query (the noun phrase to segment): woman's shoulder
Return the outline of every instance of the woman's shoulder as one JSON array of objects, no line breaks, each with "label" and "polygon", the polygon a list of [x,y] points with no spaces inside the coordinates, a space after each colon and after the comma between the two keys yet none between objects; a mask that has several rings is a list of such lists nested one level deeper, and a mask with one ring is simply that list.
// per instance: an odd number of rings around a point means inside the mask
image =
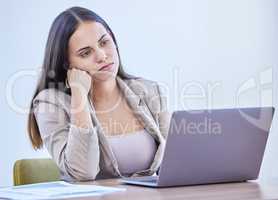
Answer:
[{"label": "woman's shoulder", "polygon": [[141,97],[143,97],[145,101],[151,109],[152,111],[156,112],[162,109],[166,106],[168,97],[167,94],[167,86],[159,82],[143,78],[136,78],[134,79],[125,80],[130,89],[134,92]]},{"label": "woman's shoulder", "polygon": [[156,81],[140,77],[136,78],[126,79],[124,80],[131,89],[133,89],[133,91],[138,91],[136,92],[152,95],[158,91],[159,83]]},{"label": "woman's shoulder", "polygon": [[124,79],[124,81],[126,81],[128,83],[137,83],[146,84],[144,85],[149,86],[157,84],[157,83],[156,81],[141,77],[133,77],[135,78]]}]

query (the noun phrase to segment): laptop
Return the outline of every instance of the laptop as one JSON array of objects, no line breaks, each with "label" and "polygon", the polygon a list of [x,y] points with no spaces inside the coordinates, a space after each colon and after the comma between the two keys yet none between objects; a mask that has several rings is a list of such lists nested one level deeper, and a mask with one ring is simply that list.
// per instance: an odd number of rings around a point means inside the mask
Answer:
[{"label": "laptop", "polygon": [[205,184],[231,182],[238,182],[257,179],[260,169],[271,124],[274,113],[274,107],[259,107],[255,108],[218,109],[206,110],[174,111],[172,115],[164,153],[159,172],[157,176],[135,177],[128,177],[121,179],[121,183],[153,187],[164,187]]}]

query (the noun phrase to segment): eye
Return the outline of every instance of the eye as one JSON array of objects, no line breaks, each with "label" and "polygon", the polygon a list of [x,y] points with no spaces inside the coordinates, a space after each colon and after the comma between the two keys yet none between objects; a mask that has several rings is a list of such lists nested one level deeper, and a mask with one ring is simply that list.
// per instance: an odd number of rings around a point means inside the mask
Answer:
[{"label": "eye", "polygon": [[110,41],[108,40],[104,40],[100,42],[100,46],[104,46]]},{"label": "eye", "polygon": [[89,51],[85,51],[85,52],[79,55],[83,58],[88,56],[89,54],[90,56],[91,50],[87,50]]}]

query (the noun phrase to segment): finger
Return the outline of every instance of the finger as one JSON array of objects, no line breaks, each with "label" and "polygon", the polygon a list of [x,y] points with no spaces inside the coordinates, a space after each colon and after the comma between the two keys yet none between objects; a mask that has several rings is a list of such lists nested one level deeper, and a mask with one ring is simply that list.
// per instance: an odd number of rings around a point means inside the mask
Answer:
[{"label": "finger", "polygon": [[74,65],[70,64],[69,67],[69,69],[73,69],[74,67]]},{"label": "finger", "polygon": [[76,70],[85,75],[89,75],[89,72],[85,70],[83,70],[78,69]]},{"label": "finger", "polygon": [[67,71],[67,77],[69,77],[72,70],[70,69],[68,70]]},{"label": "finger", "polygon": [[84,71],[83,68],[84,67],[77,66],[73,66],[74,69]]},{"label": "finger", "polygon": [[69,69],[76,69],[77,68],[76,65],[72,64],[70,64],[69,67]]}]

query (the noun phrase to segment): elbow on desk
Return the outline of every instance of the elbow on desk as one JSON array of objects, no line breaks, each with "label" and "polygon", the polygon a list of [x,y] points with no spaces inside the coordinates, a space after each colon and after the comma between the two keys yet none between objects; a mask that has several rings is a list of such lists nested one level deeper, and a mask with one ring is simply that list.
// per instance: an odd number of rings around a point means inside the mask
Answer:
[{"label": "elbow on desk", "polygon": [[69,178],[74,180],[77,181],[92,181],[96,180],[96,178],[100,170],[98,165],[95,170],[89,167],[85,168],[86,167],[79,168],[73,166],[75,165],[67,164],[65,168],[64,173],[67,175],[65,176],[69,176]]}]

